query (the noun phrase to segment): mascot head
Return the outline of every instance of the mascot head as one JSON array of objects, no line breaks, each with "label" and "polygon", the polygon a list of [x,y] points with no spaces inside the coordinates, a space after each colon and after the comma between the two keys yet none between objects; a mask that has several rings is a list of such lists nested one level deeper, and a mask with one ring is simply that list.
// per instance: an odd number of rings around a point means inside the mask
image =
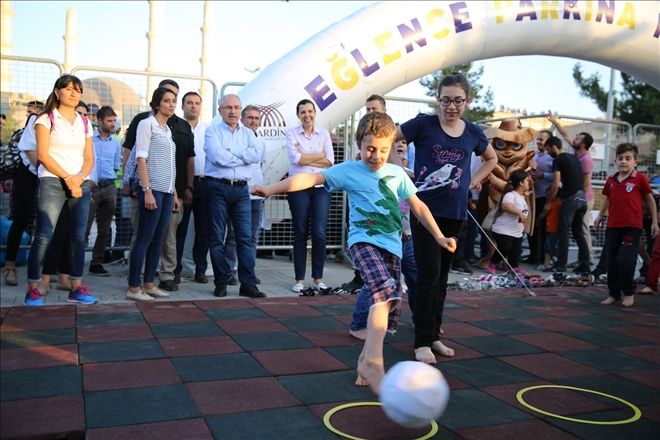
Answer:
[{"label": "mascot head", "polygon": [[485,135],[489,139],[498,157],[498,162],[504,166],[508,166],[525,159],[527,152],[527,143],[534,139],[536,131],[529,127],[522,127],[519,119],[508,119],[501,122],[499,128],[491,127],[485,131]]}]

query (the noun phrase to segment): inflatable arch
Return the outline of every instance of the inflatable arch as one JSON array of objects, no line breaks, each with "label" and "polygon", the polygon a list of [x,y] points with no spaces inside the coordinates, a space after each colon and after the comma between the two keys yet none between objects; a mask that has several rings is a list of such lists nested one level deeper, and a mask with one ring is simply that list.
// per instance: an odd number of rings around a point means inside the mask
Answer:
[{"label": "inflatable arch", "polygon": [[266,140],[269,157],[266,181],[277,180],[277,170],[289,168],[282,150],[285,128],[296,125],[295,104],[306,97],[317,104],[317,124],[327,128],[334,127],[364,105],[365,99],[372,93],[383,94],[399,86],[445,67],[472,61],[512,55],[544,55],[572,57],[597,62],[626,72],[660,89],[660,1],[556,1],[475,1],[381,2],[365,8],[325,29],[268,67],[238,93],[244,103],[254,103],[262,107],[262,125],[260,135]]}]

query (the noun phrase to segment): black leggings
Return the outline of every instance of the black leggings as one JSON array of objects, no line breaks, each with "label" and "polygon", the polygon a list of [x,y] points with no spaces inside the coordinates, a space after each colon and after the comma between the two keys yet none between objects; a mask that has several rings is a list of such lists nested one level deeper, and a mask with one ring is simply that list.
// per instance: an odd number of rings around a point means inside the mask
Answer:
[{"label": "black leggings", "polygon": [[34,219],[36,202],[35,194],[38,182],[37,176],[29,171],[22,163],[14,174],[11,196],[11,214],[12,222],[8,232],[6,247],[6,261],[15,262],[23,233],[26,229],[31,233]]},{"label": "black leggings", "polygon": [[512,268],[517,268],[519,264],[519,260],[521,255],[522,245],[522,237],[514,237],[493,232],[493,233],[499,252],[494,252],[490,261],[497,265],[502,261],[502,257],[500,253],[506,258]]}]

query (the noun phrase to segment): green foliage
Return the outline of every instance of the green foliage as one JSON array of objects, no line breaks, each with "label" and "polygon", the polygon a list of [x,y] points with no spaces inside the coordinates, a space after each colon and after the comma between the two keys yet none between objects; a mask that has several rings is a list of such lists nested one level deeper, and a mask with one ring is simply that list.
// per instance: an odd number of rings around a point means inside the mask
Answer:
[{"label": "green foliage", "polygon": [[493,96],[492,90],[488,87],[484,89],[481,79],[484,69],[483,64],[475,68],[472,63],[466,63],[443,69],[420,79],[420,84],[427,89],[426,95],[432,97],[437,97],[437,91],[438,85],[444,76],[449,75],[455,72],[462,72],[466,77],[470,85],[472,101],[462,117],[469,121],[475,121],[491,117],[494,111]]},{"label": "green foliage", "polygon": [[[652,86],[621,71],[621,91],[615,92],[614,113],[614,118],[627,122],[634,126],[636,123],[660,124],[660,92]],[[580,90],[580,94],[591,99],[601,111],[606,112],[608,91],[600,86],[600,75],[596,73],[586,78],[584,77],[581,64],[577,63],[573,69],[573,77]]]}]

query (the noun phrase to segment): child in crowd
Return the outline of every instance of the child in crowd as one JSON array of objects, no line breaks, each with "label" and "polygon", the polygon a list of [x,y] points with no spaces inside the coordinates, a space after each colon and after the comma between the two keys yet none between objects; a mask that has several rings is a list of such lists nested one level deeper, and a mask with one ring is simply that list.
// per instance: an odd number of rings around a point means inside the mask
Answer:
[{"label": "child in crowd", "polygon": [[624,307],[633,306],[635,289],[634,276],[638,253],[638,247],[643,229],[643,203],[646,202],[652,218],[651,234],[654,238],[659,231],[656,206],[648,178],[642,173],[636,171],[638,152],[637,145],[624,143],[617,146],[615,163],[618,172],[608,178],[603,189],[603,194],[606,198],[594,222],[594,229],[598,229],[604,215],[608,214],[605,243],[605,250],[608,256],[607,272],[609,296],[600,303],[607,305],[621,302]]},{"label": "child in crowd", "polygon": [[487,269],[490,274],[496,273],[498,264],[502,261],[502,255],[506,258],[510,265],[517,274],[523,274],[518,266],[522,248],[522,239],[525,222],[529,213],[529,209],[524,197],[524,193],[530,190],[530,181],[528,173],[519,169],[510,176],[500,203],[500,214],[493,223],[492,230],[499,252],[495,252],[491,258]]},{"label": "child in crowd", "polygon": [[395,331],[400,311],[400,275],[402,248],[402,222],[399,207],[399,199],[407,200],[411,211],[429,231],[438,245],[453,253],[456,247],[455,239],[444,236],[436,224],[428,208],[416,195],[416,188],[403,169],[387,162],[394,140],[396,128],[391,118],[384,113],[372,112],[367,114],[360,120],[356,133],[356,142],[360,149],[361,161],[347,161],[316,173],[301,173],[266,187],[255,186],[254,194],[265,196],[291,191],[296,191],[322,184],[328,191],[345,190],[349,193],[350,212],[348,244],[352,260],[359,271],[366,287],[360,290],[360,296],[368,296],[369,309],[366,339],[358,360],[356,385],[361,386],[369,385],[375,394],[379,394],[381,381],[384,375],[383,342],[386,331]]},{"label": "child in crowd", "polygon": [[551,207],[546,220],[545,231],[544,252],[544,265],[541,267],[544,272],[551,272],[558,256],[558,236],[557,236],[559,220],[559,212],[561,201],[559,198],[555,198],[551,203]]}]

